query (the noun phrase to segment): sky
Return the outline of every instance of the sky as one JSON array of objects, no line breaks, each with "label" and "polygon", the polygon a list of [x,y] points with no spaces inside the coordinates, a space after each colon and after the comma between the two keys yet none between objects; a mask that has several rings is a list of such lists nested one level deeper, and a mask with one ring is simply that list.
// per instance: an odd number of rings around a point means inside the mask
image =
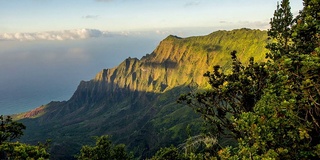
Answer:
[{"label": "sky", "polygon": [[[98,29],[102,31],[124,32],[133,31],[153,31],[164,32],[169,29],[190,28],[197,28],[199,29],[209,27],[215,28],[228,29],[244,27],[264,29],[268,29],[268,23],[273,14],[277,4],[277,0],[0,0],[0,33],[34,32],[55,31],[78,29],[88,28],[93,29]],[[291,0],[292,11],[295,13],[302,8],[302,1],[298,0]]]},{"label": "sky", "polygon": [[[182,37],[204,35],[219,30],[230,30],[244,27],[248,28],[265,30],[269,28],[269,22],[277,5],[277,0],[160,0],[26,0],[0,0],[0,115],[25,112],[50,102],[68,100],[76,89],[81,80],[90,80],[102,69],[115,67],[130,56],[139,58],[153,51],[163,38],[171,34]],[[302,1],[291,0],[292,13],[297,14],[302,8]]]}]

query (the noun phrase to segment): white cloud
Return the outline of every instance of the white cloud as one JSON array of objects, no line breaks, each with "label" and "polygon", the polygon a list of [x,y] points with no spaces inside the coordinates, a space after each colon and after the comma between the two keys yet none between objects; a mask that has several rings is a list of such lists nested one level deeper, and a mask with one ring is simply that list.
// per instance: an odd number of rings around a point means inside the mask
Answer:
[{"label": "white cloud", "polygon": [[74,30],[54,31],[45,32],[29,33],[8,33],[0,34],[0,40],[15,40],[24,41],[43,40],[61,40],[59,41],[65,40],[69,40],[86,39],[96,37],[103,37],[112,36],[112,34],[108,32],[102,31],[95,29],[74,29]]}]

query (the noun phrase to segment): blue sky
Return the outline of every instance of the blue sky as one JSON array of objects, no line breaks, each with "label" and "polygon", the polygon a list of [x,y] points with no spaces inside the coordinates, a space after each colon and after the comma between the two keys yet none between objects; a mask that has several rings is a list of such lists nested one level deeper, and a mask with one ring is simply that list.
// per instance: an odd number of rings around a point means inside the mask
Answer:
[{"label": "blue sky", "polygon": [[[263,29],[268,28],[268,23],[273,14],[273,12],[276,8],[277,0],[0,0],[0,33],[33,32],[54,31],[75,29],[88,28],[114,32],[141,31],[159,31],[164,32],[169,29],[178,31],[181,28],[190,28],[199,29],[209,27],[224,29],[230,29],[244,27]],[[298,0],[291,0],[292,12],[297,13],[298,10],[302,9],[302,1]]]}]

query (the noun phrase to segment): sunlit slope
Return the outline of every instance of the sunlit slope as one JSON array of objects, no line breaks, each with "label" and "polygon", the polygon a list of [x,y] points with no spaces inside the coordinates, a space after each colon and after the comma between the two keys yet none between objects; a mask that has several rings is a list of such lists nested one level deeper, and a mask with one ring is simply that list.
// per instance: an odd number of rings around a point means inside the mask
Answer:
[{"label": "sunlit slope", "polygon": [[201,36],[185,38],[181,38],[174,36],[169,36],[161,42],[157,48],[152,53],[145,56],[140,60],[135,58],[128,58],[117,67],[112,69],[106,69],[97,74],[97,75],[93,81],[98,82],[112,84],[108,89],[121,88],[127,88],[133,91],[141,91],[161,93],[162,92],[177,86],[189,84],[190,82],[194,82],[202,86],[205,82],[202,75],[207,71],[211,70],[213,65],[220,65],[227,69],[230,65],[230,52],[234,50],[238,51],[238,55],[242,62],[246,62],[251,57],[255,57],[255,59],[259,61],[264,59],[266,51],[265,47],[267,40],[266,32],[257,30],[239,29],[240,30],[226,31],[218,31],[206,36]]},{"label": "sunlit slope", "polygon": [[82,81],[69,101],[61,102],[53,102],[32,111],[16,116],[28,127],[22,140],[31,143],[52,139],[52,157],[57,158],[72,157],[80,148],[80,146],[91,141],[91,136],[107,134],[113,135],[113,141],[124,143],[138,156],[146,157],[161,147],[171,144],[180,144],[187,138],[186,129],[188,125],[192,126],[192,134],[199,134],[201,121],[198,117],[189,107],[177,104],[176,101],[180,94],[190,91],[189,86],[207,87],[207,83],[203,75],[206,71],[211,70],[213,65],[221,65],[226,72],[230,68],[231,60],[230,52],[237,49],[240,60],[244,62],[253,56],[258,61],[264,60],[266,51],[265,46],[267,42],[267,33],[264,31],[243,29],[228,31],[218,31],[205,36],[198,36],[186,38],[181,38],[174,36],[167,36],[153,52],[139,59],[135,58],[128,58],[115,68],[105,69],[98,73],[95,78],[89,81]]}]

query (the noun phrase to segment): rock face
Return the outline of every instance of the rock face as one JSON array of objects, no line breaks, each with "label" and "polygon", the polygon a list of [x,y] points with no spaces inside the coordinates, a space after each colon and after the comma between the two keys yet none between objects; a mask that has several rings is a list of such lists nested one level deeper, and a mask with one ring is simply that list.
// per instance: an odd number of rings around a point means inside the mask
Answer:
[{"label": "rock face", "polygon": [[81,82],[71,99],[65,102],[52,102],[32,112],[26,113],[20,117],[26,117],[20,120],[28,127],[22,141],[32,143],[52,138],[52,159],[71,158],[79,150],[81,145],[91,142],[90,137],[105,134],[111,134],[114,141],[124,143],[138,156],[147,157],[159,148],[171,144],[180,144],[187,136],[185,129],[188,125],[194,126],[192,132],[197,135],[201,120],[190,108],[175,103],[180,94],[189,91],[187,86],[192,85],[202,88],[209,87],[202,75],[216,65],[221,65],[227,72],[231,63],[230,52],[237,49],[241,61],[245,62],[252,56],[258,60],[262,60],[266,52],[267,35],[265,31],[245,29],[228,31],[218,31],[206,36],[183,38],[168,35],[153,52],[139,59],[135,58],[128,58],[116,67],[111,69],[105,69],[98,73],[93,80]]}]

